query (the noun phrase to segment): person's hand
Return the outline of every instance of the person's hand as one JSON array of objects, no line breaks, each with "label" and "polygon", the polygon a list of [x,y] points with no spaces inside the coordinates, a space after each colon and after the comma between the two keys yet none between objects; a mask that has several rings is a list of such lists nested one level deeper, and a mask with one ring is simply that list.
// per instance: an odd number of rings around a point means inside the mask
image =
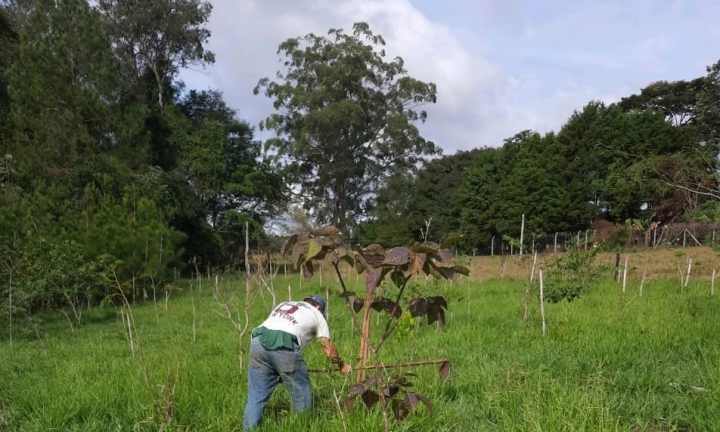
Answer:
[{"label": "person's hand", "polygon": [[340,372],[342,375],[346,375],[351,372],[352,369],[350,365],[344,362],[340,368]]}]

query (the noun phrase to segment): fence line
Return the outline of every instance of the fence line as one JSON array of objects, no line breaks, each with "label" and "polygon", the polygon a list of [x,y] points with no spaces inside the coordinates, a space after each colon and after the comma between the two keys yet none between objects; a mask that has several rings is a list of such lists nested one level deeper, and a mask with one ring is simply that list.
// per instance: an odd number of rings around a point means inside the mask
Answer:
[{"label": "fence line", "polygon": [[[566,252],[571,245],[576,245],[585,249],[597,246],[625,247],[634,249],[660,247],[664,248],[681,247],[709,246],[715,243],[716,237],[720,232],[720,223],[715,222],[676,223],[666,225],[652,224],[644,230],[636,225],[630,227],[622,226],[616,226],[588,229],[575,232],[557,232],[551,235],[536,238],[526,239],[523,253],[559,253]],[[517,248],[497,237],[493,237],[489,246],[474,248],[470,254],[476,256],[514,255],[520,252]]]}]

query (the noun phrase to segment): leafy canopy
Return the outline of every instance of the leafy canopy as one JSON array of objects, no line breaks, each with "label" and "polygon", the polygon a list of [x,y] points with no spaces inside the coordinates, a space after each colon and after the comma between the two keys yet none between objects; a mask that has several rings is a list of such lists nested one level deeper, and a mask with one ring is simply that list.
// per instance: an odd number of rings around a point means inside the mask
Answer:
[{"label": "leafy canopy", "polygon": [[285,72],[279,71],[277,82],[263,77],[253,91],[273,99],[276,112],[260,123],[260,128],[275,131],[276,137],[267,143],[290,166],[294,181],[299,183],[304,205],[315,210],[320,221],[350,227],[365,213],[367,201],[392,171],[410,170],[427,155],[440,154],[440,149],[422,137],[415,123],[425,121],[428,113],[417,109],[422,105],[436,102],[436,86],[408,76],[402,59],[398,57],[389,62],[385,60],[384,40],[381,36],[373,34],[366,23],[355,23],[352,35],[332,28],[326,37],[311,34],[286,40],[279,47],[278,54],[284,57]]}]

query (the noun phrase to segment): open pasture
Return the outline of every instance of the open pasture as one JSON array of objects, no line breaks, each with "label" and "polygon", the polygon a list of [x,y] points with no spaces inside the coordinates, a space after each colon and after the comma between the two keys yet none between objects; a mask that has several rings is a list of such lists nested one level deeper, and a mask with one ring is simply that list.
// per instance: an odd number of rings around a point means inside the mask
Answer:
[{"label": "open pasture", "polygon": [[[523,322],[523,299],[529,273],[528,260],[506,259],[506,272],[500,281],[501,258],[473,258],[471,277],[452,283],[417,280],[414,289],[447,297],[449,305],[446,329],[421,324],[401,327],[388,342],[382,359],[387,363],[450,357],[453,369],[447,381],[440,378],[436,366],[417,366],[414,391],[427,395],[435,406],[432,415],[423,407],[400,424],[391,419],[393,431],[712,431],[720,424],[720,328],[718,295],[710,295],[710,274],[717,258],[712,251],[693,247],[676,256],[675,251],[645,251],[630,255],[627,291],[623,298],[620,284],[610,278],[575,301],[545,305],[547,336],[542,336],[540,310],[534,291],[527,324]],[[0,349],[0,431],[86,431],[113,430],[226,431],[241,430],[246,388],[246,363],[240,369],[238,332],[213,297],[213,280],[204,279],[202,291],[185,280],[166,302],[136,304],[132,309],[135,324],[132,351],[127,329],[127,315],[116,307],[95,308],[86,312],[82,327],[71,327],[63,313],[44,315],[35,326],[16,327],[11,346],[5,326]],[[276,389],[265,416],[264,431],[382,431],[380,409],[368,409],[359,401],[350,412],[339,409],[336,397],[346,393],[355,376],[315,373],[313,377],[314,410],[302,417],[291,414],[286,390]],[[326,273],[322,285],[317,277],[307,284],[294,275],[279,277],[273,281],[278,302],[287,298],[290,285],[294,299],[311,292],[330,293],[329,320],[333,337],[345,359],[356,360],[360,338],[352,332],[348,310],[338,295],[337,280]],[[218,289],[227,296],[236,321],[243,324],[244,281],[220,276]],[[260,322],[271,309],[272,297],[267,289],[253,296],[249,317],[250,328]],[[686,264],[686,251],[696,264],[687,286],[682,289],[676,261]],[[318,346],[310,346],[306,357],[309,368],[329,367]],[[649,270],[660,263],[673,266],[666,273],[648,270],[642,297],[637,290],[646,262]],[[386,315],[373,316],[373,326],[385,326]],[[362,282],[350,277],[350,289],[362,290]],[[246,350],[249,340],[249,329],[240,344]]]}]

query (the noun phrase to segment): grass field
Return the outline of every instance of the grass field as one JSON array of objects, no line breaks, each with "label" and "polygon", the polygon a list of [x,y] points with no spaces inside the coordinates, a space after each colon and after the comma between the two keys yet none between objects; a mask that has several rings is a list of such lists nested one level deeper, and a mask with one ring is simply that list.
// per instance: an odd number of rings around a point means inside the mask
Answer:
[{"label": "grass field", "polygon": [[[416,368],[415,391],[428,395],[435,408],[432,415],[424,408],[401,423],[392,422],[393,431],[714,431],[720,426],[720,299],[710,295],[709,278],[692,277],[687,287],[681,290],[676,262],[685,263],[685,256],[672,252],[631,256],[630,265],[634,266],[624,298],[617,282],[608,281],[572,303],[546,304],[547,336],[543,338],[538,301],[531,305],[529,323],[523,323],[523,302],[528,261],[506,261],[506,266],[518,268],[499,279],[500,259],[473,260],[472,268],[489,276],[453,283],[418,283],[430,294],[443,294],[449,299],[448,326],[442,330],[423,322],[416,331],[408,330],[394,335],[384,348],[383,360],[388,363],[450,357],[453,371],[447,380],[440,379],[435,365]],[[171,411],[163,402],[171,401],[172,420],[166,431],[241,431],[246,389],[246,371],[238,367],[238,333],[213,299],[209,280],[201,293],[182,284],[183,290],[172,294],[166,311],[164,302],[137,304],[133,310],[141,354],[131,352],[125,322],[118,309],[110,307],[87,310],[82,327],[72,329],[63,314],[45,315],[36,330],[15,330],[12,347],[5,326],[0,348],[0,431],[102,431],[159,430],[161,413]],[[266,412],[263,431],[382,431],[381,411],[367,408],[359,401],[351,412],[340,412],[332,395],[345,392],[353,382],[337,374],[313,374],[314,410],[302,416],[291,414],[285,388],[278,387]],[[354,363],[360,338],[351,332],[349,313],[336,295],[330,295],[329,320],[334,339],[344,357]],[[279,300],[286,300],[288,283],[295,298],[311,292],[337,292],[335,279],[300,284],[296,276],[275,280]],[[643,271],[642,262],[666,260],[674,271],[665,277],[648,278],[641,298],[638,293],[638,277]],[[271,299],[266,291],[264,298],[257,296],[250,312],[250,326],[257,325],[271,309]],[[306,358],[309,368],[328,367],[318,346],[310,346]],[[220,289],[240,293],[234,302],[241,307],[244,284],[224,279]],[[699,248],[689,252],[705,271],[714,267],[714,253],[700,258]],[[374,326],[384,326],[385,316],[373,317]],[[247,334],[241,346],[248,347]]]}]

